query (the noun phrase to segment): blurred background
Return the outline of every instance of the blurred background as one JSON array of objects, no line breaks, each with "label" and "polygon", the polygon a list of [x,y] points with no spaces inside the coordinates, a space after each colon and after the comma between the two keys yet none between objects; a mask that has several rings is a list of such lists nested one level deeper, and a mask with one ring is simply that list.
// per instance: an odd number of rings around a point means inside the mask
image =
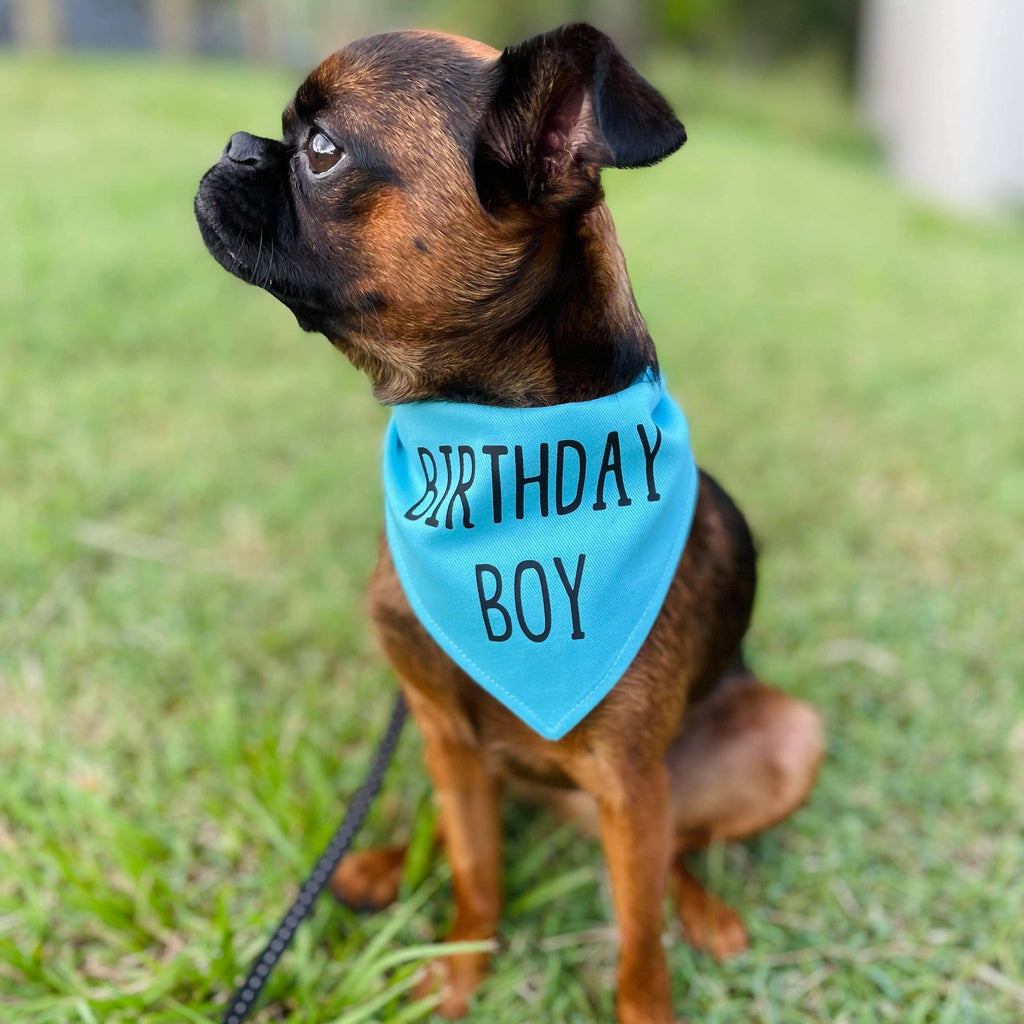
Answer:
[{"label": "blurred background", "polygon": [[[1024,1017],[1024,154],[1024,5],[1018,0],[548,0],[375,3],[364,0],[0,0],[0,1020],[7,1024],[211,1021],[332,830],[359,779],[395,686],[370,637],[362,604],[380,530],[379,446],[386,419],[362,378],[318,336],[303,335],[283,306],[220,270],[205,252],[191,214],[197,182],[235,129],[277,136],[281,111],[309,66],[353,37],[383,28],[429,26],[504,45],[573,18],[601,25],[674,104],[690,134],[683,151],[653,169],[606,172],[604,182],[635,287],[670,386],[687,411],[697,455],[748,514],[761,548],[761,589],[747,653],[760,674],[822,709],[830,754],[807,808],[754,842],[711,851],[695,865],[714,891],[743,913],[752,951],[723,966],[692,953],[666,921],[680,1016],[718,1024],[1018,1024]],[[366,919],[324,901],[276,976],[257,1020],[344,1024],[429,1019],[431,1004],[408,1004],[415,968],[445,929],[451,903],[445,866],[430,853],[431,798],[412,729],[367,827],[366,842],[418,837],[399,906]],[[556,821],[511,807],[505,871],[507,910],[502,949],[469,1019],[490,1024],[612,1020],[614,922],[599,851]]]},{"label": "blurred background", "polygon": [[226,56],[304,66],[329,52],[323,41],[353,38],[407,23],[425,24],[486,40],[518,39],[565,21],[588,20],[611,33],[634,59],[658,47],[761,66],[814,52],[832,62],[881,142],[894,173],[926,194],[963,207],[983,209],[1024,204],[1024,66],[1018,57],[1024,46],[1024,7],[1016,0],[707,0],[526,0],[515,4],[481,3],[476,0],[333,0],[0,0],[0,44],[37,49],[132,50],[174,55]]}]

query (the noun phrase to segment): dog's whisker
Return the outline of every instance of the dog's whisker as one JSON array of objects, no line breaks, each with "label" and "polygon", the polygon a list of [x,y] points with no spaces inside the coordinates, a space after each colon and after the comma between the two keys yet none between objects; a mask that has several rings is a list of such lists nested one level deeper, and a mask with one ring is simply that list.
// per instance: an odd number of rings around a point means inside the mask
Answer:
[{"label": "dog's whisker", "polygon": [[260,262],[263,249],[263,229],[261,226],[259,237],[259,242],[257,255],[250,273],[250,284],[256,284],[256,278],[259,273]]},{"label": "dog's whisker", "polygon": [[385,334],[382,322],[375,306],[372,306],[372,311],[377,322],[382,345],[385,345]]},{"label": "dog's whisker", "polygon": [[265,288],[272,286],[273,282],[273,271],[275,252],[275,242],[272,235],[271,242],[270,252],[267,269],[260,287]]}]

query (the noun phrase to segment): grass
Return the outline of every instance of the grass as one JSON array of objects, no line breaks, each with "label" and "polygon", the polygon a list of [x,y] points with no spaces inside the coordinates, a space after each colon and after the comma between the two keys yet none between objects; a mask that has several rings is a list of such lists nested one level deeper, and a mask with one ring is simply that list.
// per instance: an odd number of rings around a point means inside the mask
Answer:
[{"label": "grass", "polygon": [[[7,1024],[211,1021],[340,817],[384,720],[393,684],[369,637],[361,604],[380,519],[377,453],[384,418],[361,379],[318,337],[302,335],[285,309],[219,270],[203,251],[189,208],[197,179],[236,127],[272,134],[293,77],[239,68],[17,59],[0,61],[0,225],[0,1018]],[[692,141],[679,156],[652,170],[608,174],[608,189],[636,285],[672,387],[687,409],[699,457],[744,505],[762,543],[762,591],[749,646],[760,673],[823,709],[831,753],[809,806],[752,844],[711,852],[700,867],[715,889],[744,912],[754,943],[749,955],[721,967],[671,942],[678,1010],[701,1023],[1012,1024],[1024,1016],[1024,640],[1022,615],[1024,232],[1013,226],[967,224],[920,206],[883,177],[835,101],[814,92],[729,79],[719,89],[685,68],[675,85]],[[497,1023],[611,1020],[615,946],[600,852],[548,818],[511,808],[505,870],[509,906],[500,953],[470,1019]],[[430,1011],[404,997],[423,947],[442,935],[451,905],[444,865],[430,862],[409,880],[407,900],[377,917],[359,918],[325,900],[284,961],[258,1019],[343,1024],[416,1021]],[[363,840],[401,837],[429,815],[429,790],[410,729]]]}]

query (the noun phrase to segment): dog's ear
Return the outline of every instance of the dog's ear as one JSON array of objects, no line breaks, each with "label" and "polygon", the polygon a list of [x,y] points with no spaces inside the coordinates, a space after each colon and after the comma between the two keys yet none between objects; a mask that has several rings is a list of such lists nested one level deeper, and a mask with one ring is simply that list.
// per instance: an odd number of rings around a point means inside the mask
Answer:
[{"label": "dog's ear", "polygon": [[493,210],[514,202],[552,211],[590,205],[600,197],[599,173],[602,167],[635,167],[653,164],[677,150],[686,140],[685,130],[662,95],[631,66],[608,36],[587,24],[574,24],[540,35],[505,50],[493,67],[494,90],[479,131],[475,161],[476,182],[484,206]]}]

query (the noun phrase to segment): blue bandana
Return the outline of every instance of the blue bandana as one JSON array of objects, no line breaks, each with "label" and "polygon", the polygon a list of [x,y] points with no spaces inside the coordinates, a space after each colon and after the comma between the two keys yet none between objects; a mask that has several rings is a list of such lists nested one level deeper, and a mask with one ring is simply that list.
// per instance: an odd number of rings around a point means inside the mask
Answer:
[{"label": "blue bandana", "polygon": [[658,615],[690,530],[697,495],[697,475],[684,416],[659,379],[649,374],[625,391],[590,401],[527,409],[431,401],[395,406],[385,441],[384,474],[387,536],[396,569],[411,606],[430,635],[467,674],[544,737],[558,740],[603,698],[626,671]]}]

